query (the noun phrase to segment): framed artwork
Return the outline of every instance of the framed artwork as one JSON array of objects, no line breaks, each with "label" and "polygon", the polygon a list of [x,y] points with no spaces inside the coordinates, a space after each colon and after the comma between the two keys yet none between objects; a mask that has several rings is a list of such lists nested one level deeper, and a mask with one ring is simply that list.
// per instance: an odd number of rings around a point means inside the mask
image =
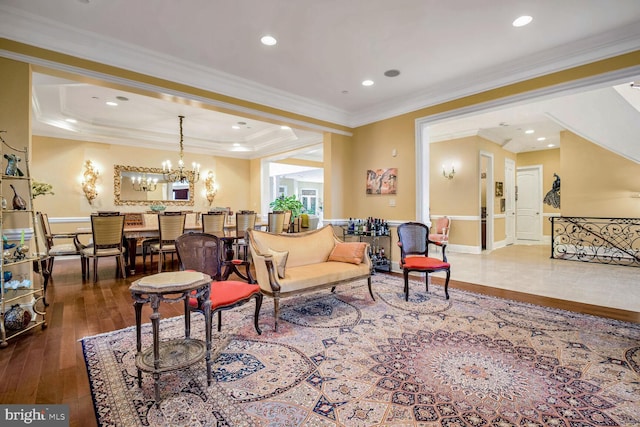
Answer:
[{"label": "framed artwork", "polygon": [[503,197],[503,182],[496,182],[495,185],[495,196],[498,197]]},{"label": "framed artwork", "polygon": [[397,190],[397,168],[389,168],[385,169],[367,170],[366,186],[366,194],[396,194]]}]

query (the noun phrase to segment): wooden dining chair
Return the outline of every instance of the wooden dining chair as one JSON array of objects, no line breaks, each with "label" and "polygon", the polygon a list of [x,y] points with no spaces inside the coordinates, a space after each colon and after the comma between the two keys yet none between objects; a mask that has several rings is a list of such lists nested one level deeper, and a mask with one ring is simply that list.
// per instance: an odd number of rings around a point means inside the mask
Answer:
[{"label": "wooden dining chair", "polygon": [[158,220],[159,238],[157,243],[153,243],[149,246],[151,258],[151,262],[153,265],[153,257],[156,252],[158,255],[158,274],[162,271],[163,265],[166,261],[166,255],[171,253],[173,262],[173,255],[176,251],[175,246],[175,239],[184,233],[186,215],[181,213],[167,213],[158,214]]},{"label": "wooden dining chair", "polygon": [[[450,276],[450,265],[447,261],[446,254],[446,244],[429,240],[429,227],[422,223],[414,222],[402,223],[397,227],[398,239],[398,244],[401,252],[400,267],[403,269],[405,300],[408,301],[409,289],[409,282],[408,277],[410,272],[416,272],[425,273],[425,280],[426,290],[428,293],[429,274],[435,272],[442,271],[446,271],[445,290],[446,299],[449,299],[448,287]],[[429,256],[429,244],[434,244],[442,247],[442,260]]]},{"label": "wooden dining chair", "polygon": [[[210,293],[212,321],[216,312],[218,316],[218,331],[221,331],[222,312],[244,304],[250,300],[255,298],[254,326],[258,334],[262,334],[258,320],[263,298],[259,285],[233,280],[221,280],[221,261],[224,248],[222,240],[214,235],[206,233],[185,233],[176,239],[175,245],[181,270],[191,270],[208,274],[212,279]],[[189,304],[192,310],[201,311],[203,301],[191,297]]]},{"label": "wooden dining chair", "polygon": [[201,217],[202,232],[212,234],[221,237],[225,237],[225,226],[227,215],[225,211],[212,211],[207,213],[203,213]]},{"label": "wooden dining chair", "polygon": [[[123,242],[124,220],[124,215],[119,214],[115,215],[109,215],[91,214],[92,241],[92,245],[83,248],[81,253],[83,265],[83,273],[89,273],[89,259],[93,259],[93,282],[97,284],[98,278],[98,259],[105,257],[116,257],[121,277],[126,277],[125,268],[125,262]],[[87,276],[83,275],[83,279]]]},{"label": "wooden dining chair", "polygon": [[[40,222],[42,234],[46,245],[46,253],[48,257],[46,267],[46,268],[52,277],[54,261],[56,257],[71,256],[81,256],[81,245],[78,239],[77,233],[52,233],[48,217],[48,214],[41,212],[36,212]],[[84,277],[86,273],[84,270],[85,265],[80,257],[82,270],[82,276]],[[64,239],[66,243],[55,243],[56,239],[60,240]],[[71,238],[72,242],[68,243]]]}]

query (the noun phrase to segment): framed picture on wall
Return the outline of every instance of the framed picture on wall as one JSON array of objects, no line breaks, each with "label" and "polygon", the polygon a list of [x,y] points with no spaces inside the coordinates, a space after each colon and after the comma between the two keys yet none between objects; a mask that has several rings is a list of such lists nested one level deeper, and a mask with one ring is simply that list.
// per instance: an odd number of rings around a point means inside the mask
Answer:
[{"label": "framed picture on wall", "polygon": [[498,197],[502,197],[503,195],[503,182],[496,182],[495,185],[495,196]]},{"label": "framed picture on wall", "polygon": [[397,168],[389,168],[385,169],[367,170],[366,190],[366,194],[396,194],[397,190]]}]

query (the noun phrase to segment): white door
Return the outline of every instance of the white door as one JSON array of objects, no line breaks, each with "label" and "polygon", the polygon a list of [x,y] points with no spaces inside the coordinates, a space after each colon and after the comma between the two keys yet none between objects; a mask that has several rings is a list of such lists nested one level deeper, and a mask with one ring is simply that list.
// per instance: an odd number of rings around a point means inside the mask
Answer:
[{"label": "white door", "polygon": [[541,194],[542,190],[541,177],[541,166],[526,167],[518,168],[517,173],[517,191],[516,214],[516,238],[519,240],[536,241],[540,241],[542,236],[542,201]]},{"label": "white door", "polygon": [[505,206],[505,244],[510,245],[514,244],[515,240],[516,225],[515,202],[515,162],[510,159],[505,159],[505,184],[504,188]]}]

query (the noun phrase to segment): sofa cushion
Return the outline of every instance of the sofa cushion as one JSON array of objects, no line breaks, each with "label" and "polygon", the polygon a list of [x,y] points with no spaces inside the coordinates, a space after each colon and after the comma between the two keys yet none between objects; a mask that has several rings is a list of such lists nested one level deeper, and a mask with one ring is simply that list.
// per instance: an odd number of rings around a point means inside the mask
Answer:
[{"label": "sofa cushion", "polygon": [[[357,265],[349,263],[328,261],[321,263],[296,267],[287,267],[285,278],[279,279],[282,293],[293,292],[324,285],[328,283],[333,283],[360,277],[364,277],[368,276],[370,272],[369,267],[364,263]],[[269,282],[265,284],[259,283],[265,290],[270,291]]]},{"label": "sofa cushion", "polygon": [[333,250],[329,256],[328,261],[344,262],[358,265],[362,262],[366,246],[366,242],[341,242],[336,244]]},{"label": "sofa cushion", "polygon": [[288,251],[276,251],[269,248],[268,253],[272,255],[273,262],[280,279],[285,277],[285,272],[286,264],[289,253]]}]

